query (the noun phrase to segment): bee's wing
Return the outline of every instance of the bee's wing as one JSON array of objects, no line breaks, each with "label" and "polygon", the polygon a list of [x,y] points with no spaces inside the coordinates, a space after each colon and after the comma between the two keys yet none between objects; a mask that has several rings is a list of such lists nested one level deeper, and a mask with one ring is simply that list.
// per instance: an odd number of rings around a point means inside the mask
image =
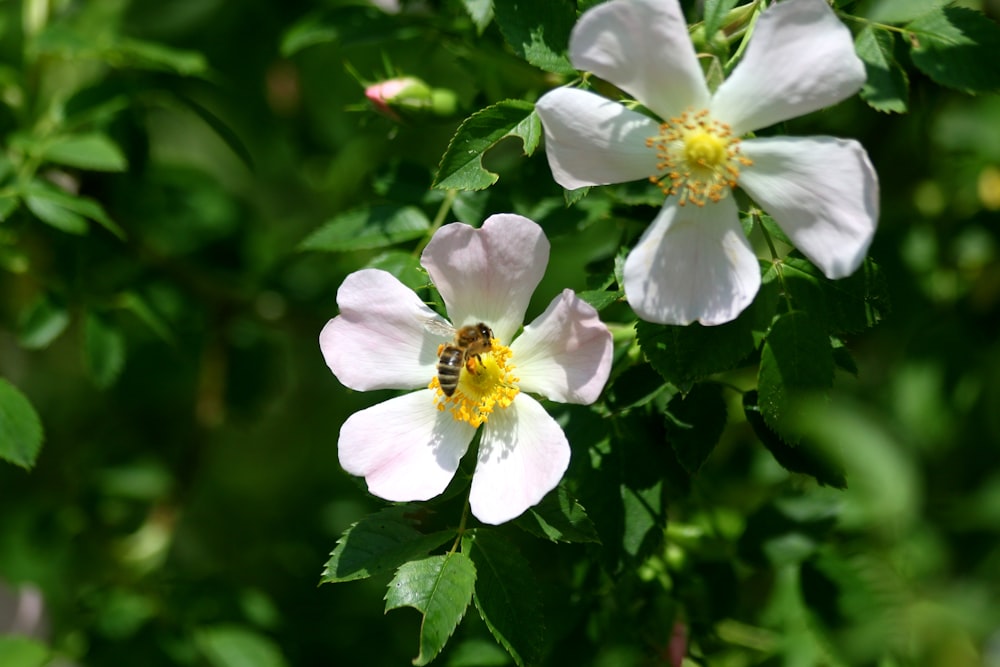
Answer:
[{"label": "bee's wing", "polygon": [[435,335],[448,338],[455,336],[456,330],[452,325],[442,318],[437,317],[425,319],[423,325],[425,330]]}]

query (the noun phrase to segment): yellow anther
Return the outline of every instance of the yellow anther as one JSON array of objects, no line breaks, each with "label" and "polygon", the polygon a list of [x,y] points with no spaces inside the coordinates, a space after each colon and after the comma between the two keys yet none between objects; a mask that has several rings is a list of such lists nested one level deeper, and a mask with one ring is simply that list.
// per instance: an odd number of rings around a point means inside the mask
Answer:
[{"label": "yellow anther", "polygon": [[519,379],[513,375],[514,366],[510,362],[511,350],[493,338],[491,351],[483,354],[476,360],[470,360],[470,364],[474,365],[474,374],[468,367],[462,370],[458,387],[450,398],[444,395],[437,376],[431,380],[428,387],[435,390],[435,399],[438,411],[450,410],[455,420],[464,421],[475,427],[479,426],[487,422],[490,415],[496,409],[509,407],[519,392],[518,383]]}]

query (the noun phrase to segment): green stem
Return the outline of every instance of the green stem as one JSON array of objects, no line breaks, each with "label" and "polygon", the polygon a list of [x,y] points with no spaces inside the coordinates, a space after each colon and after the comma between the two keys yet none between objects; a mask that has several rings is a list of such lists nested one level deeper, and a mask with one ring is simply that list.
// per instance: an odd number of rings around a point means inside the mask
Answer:
[{"label": "green stem", "polygon": [[771,260],[780,284],[782,293],[789,310],[794,310],[790,294],[785,283],[782,268],[782,263],[775,247],[773,240],[760,220],[759,213],[754,212],[751,214],[755,225],[760,229],[764,239],[768,246],[771,256]]},{"label": "green stem", "polygon": [[454,189],[448,189],[446,194],[425,236],[421,242],[413,251],[413,256],[419,256],[439,228],[441,227],[457,196],[458,191]]}]

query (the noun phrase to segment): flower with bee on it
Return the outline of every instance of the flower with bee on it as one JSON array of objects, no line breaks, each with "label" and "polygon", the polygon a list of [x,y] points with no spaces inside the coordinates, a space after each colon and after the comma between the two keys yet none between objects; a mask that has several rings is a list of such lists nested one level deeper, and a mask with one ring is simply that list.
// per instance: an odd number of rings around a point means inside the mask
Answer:
[{"label": "flower with bee on it", "polygon": [[370,493],[391,501],[427,500],[443,492],[478,430],[482,430],[469,499],[472,512],[482,522],[496,524],[513,519],[538,502],[559,483],[570,461],[570,446],[560,426],[531,394],[559,402],[589,404],[599,398],[611,368],[612,337],[594,308],[566,289],[535,320],[521,328],[528,303],[548,263],[549,244],[538,224],[519,215],[493,215],[478,229],[457,222],[438,229],[420,258],[444,302],[449,319],[441,318],[390,273],[368,268],[349,275],[337,292],[340,314],[328,322],[320,334],[320,346],[327,365],[344,385],[355,390],[396,389],[415,390],[352,414],[341,427],[337,450],[341,465],[348,472],[365,478]]}]

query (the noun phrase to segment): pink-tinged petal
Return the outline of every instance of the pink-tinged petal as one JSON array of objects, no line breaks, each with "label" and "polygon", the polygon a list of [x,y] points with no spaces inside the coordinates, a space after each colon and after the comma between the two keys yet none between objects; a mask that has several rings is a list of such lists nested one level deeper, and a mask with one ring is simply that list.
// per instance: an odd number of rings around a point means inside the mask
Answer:
[{"label": "pink-tinged petal", "polygon": [[437,349],[440,339],[429,334],[423,327],[426,321],[437,316],[415,293],[387,272],[375,269],[366,269],[349,274],[338,290],[337,300],[341,313],[325,325],[318,339],[325,361],[341,383],[354,390],[365,391],[377,389],[409,389],[426,386],[436,374]]},{"label": "pink-tinged petal", "polygon": [[656,151],[646,146],[646,139],[659,134],[659,124],[651,118],[591,92],[570,88],[559,88],[545,94],[535,105],[545,133],[545,150],[554,180],[567,189],[640,180],[661,172],[657,167]]},{"label": "pink-tinged petal", "polygon": [[688,205],[680,207],[672,197],[628,256],[624,268],[624,289],[629,303],[641,319],[657,323],[683,325],[696,321],[704,325],[718,325],[733,320],[751,303],[759,288],[761,279],[759,264],[739,224],[737,207],[729,195],[719,202],[707,204],[703,207]]},{"label": "pink-tinged petal", "polygon": [[744,169],[740,176],[740,186],[778,223],[798,249],[831,279],[844,277],[854,272],[864,259],[876,228],[879,212],[879,188],[877,175],[863,147],[856,141],[822,137],[777,137],[743,141],[743,154],[753,160],[753,165]]},{"label": "pink-tinged petal", "polygon": [[711,103],[714,118],[730,124],[736,136],[835,104],[858,92],[866,80],[865,66],[855,53],[850,32],[838,19],[825,0],[787,0],[771,6],[760,16],[742,61],[716,91]]},{"label": "pink-tinged petal", "polygon": [[524,331],[511,345],[512,359],[521,390],[540,394],[551,400],[567,403],[590,404],[598,398],[608,378],[612,357],[612,336],[606,325],[600,319],[596,310],[568,289],[554,299],[543,313],[530,324],[525,326]]},{"label": "pink-tinged petal", "polygon": [[664,119],[677,115],[688,107],[703,108],[708,104],[709,92],[689,36],[687,23],[676,0],[611,0],[584,13],[570,35],[570,58],[576,68],[589,71],[621,88]]},{"label": "pink-tinged petal", "polygon": [[515,518],[537,503],[558,484],[568,466],[570,458],[570,446],[561,428],[536,400],[521,392],[508,408],[493,413],[484,427],[470,493],[471,512],[481,521],[490,524],[499,524]]},{"label": "pink-tinged petal", "polygon": [[422,254],[421,261],[444,300],[449,316],[456,327],[483,322],[491,327],[496,338],[507,344],[521,325],[532,294],[543,276],[549,258],[549,243],[540,226],[527,218],[513,214],[491,215],[479,229],[460,223],[446,225],[436,232]]},{"label": "pink-tinged petal", "polygon": [[456,421],[450,413],[436,410],[433,391],[424,389],[391,399],[351,415],[341,428],[338,449],[341,466],[350,474],[364,477],[372,494],[391,501],[413,501],[429,499],[441,493],[451,480],[476,430],[466,422]]}]

